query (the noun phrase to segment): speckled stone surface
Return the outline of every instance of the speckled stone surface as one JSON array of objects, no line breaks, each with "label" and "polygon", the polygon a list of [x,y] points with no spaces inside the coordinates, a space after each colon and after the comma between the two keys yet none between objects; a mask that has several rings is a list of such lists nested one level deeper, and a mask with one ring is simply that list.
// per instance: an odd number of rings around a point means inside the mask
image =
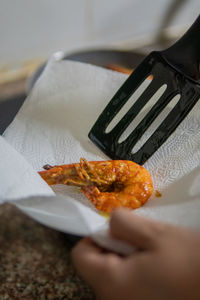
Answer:
[{"label": "speckled stone surface", "polygon": [[0,300],[9,299],[31,300],[33,299],[44,300],[53,299],[58,300],[62,299],[87,300],[91,300],[95,299],[93,292],[77,275],[70,260],[70,251],[72,247],[72,240],[66,235],[43,226],[26,216],[15,207],[9,204],[0,205]]}]

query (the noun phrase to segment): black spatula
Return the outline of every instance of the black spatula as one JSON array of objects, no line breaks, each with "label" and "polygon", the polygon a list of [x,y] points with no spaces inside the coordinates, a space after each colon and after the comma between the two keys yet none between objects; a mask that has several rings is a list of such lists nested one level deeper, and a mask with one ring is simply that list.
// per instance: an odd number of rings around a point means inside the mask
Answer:
[{"label": "black spatula", "polygon": [[[128,78],[116,93],[99,117],[89,133],[89,138],[107,155],[112,159],[120,159],[131,160],[139,164],[144,164],[149,157],[162,145],[186,116],[200,98],[200,15],[184,36],[168,49],[150,53]],[[176,95],[180,95],[180,99],[164,120],[145,143],[137,152],[133,153],[132,149],[152,123]],[[168,85],[165,91],[156,103],[155,103],[147,114],[123,142],[119,142],[120,137],[129,125],[147,103],[163,84]],[[150,74],[154,78],[146,89],[128,111],[110,132],[106,132],[107,127],[122,108],[131,96],[146,79]]]}]

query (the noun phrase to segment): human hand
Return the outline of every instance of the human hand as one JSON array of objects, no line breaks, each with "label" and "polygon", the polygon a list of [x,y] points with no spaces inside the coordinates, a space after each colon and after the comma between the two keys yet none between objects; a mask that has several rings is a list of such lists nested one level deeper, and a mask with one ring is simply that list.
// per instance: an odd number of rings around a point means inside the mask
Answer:
[{"label": "human hand", "polygon": [[129,243],[137,248],[137,251],[127,257],[122,257],[114,253],[108,252],[100,248],[89,238],[82,239],[72,250],[72,258],[77,271],[94,290],[98,300],[168,300],[200,300],[199,280],[200,276],[200,234],[191,231],[163,223],[150,220],[136,215],[125,209],[120,209],[113,212],[110,222],[110,232],[113,237]]}]

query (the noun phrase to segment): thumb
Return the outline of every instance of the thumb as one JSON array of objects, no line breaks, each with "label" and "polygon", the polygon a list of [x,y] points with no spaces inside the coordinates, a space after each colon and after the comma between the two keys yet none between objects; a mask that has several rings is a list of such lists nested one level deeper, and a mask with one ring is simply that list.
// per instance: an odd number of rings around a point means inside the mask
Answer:
[{"label": "thumb", "polygon": [[145,249],[150,249],[155,248],[158,238],[163,231],[163,227],[165,227],[165,223],[159,223],[143,217],[135,215],[134,213],[127,209],[120,209],[115,210],[112,214],[110,222],[110,232],[112,236],[116,238],[127,242],[138,248]]}]

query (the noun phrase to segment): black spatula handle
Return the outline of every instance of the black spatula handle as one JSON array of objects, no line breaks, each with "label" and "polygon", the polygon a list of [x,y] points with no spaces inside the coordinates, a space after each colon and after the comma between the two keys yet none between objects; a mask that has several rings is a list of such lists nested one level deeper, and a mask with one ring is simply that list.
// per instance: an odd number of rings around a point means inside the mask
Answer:
[{"label": "black spatula handle", "polygon": [[160,52],[164,59],[173,67],[180,72],[193,81],[200,84],[200,14],[197,19],[189,29],[174,45],[169,48],[165,50]]}]

